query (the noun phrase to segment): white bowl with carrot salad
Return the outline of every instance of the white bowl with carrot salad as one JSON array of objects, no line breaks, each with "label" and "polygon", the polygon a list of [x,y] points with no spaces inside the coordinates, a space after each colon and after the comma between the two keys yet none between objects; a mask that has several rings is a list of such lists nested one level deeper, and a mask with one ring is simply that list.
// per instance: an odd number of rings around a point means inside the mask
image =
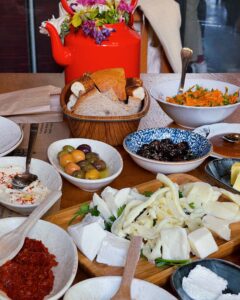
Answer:
[{"label": "white bowl with carrot salad", "polygon": [[221,122],[233,113],[240,105],[240,92],[239,94],[240,87],[226,82],[204,79],[198,79],[194,80],[186,80],[185,84],[184,93],[180,95],[177,95],[179,80],[172,80],[160,83],[157,85],[151,88],[150,93],[152,97],[156,100],[164,111],[179,125],[190,128],[194,128],[199,126]]}]

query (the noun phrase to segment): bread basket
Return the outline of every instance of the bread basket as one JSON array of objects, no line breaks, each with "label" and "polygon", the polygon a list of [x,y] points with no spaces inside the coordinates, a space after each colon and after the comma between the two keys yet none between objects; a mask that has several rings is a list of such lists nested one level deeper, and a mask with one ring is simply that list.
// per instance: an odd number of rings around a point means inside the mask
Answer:
[{"label": "bread basket", "polygon": [[142,109],[138,113],[126,116],[85,116],[72,113],[67,110],[66,104],[68,100],[71,93],[70,89],[72,82],[64,87],[61,93],[60,98],[61,106],[63,110],[63,113],[66,118],[73,137],[77,137],[94,139],[99,140],[114,146],[122,145],[123,140],[128,134],[137,130],[140,122],[141,118],[145,116],[149,109],[150,104],[150,100],[149,95],[145,88],[145,97],[143,101]]}]

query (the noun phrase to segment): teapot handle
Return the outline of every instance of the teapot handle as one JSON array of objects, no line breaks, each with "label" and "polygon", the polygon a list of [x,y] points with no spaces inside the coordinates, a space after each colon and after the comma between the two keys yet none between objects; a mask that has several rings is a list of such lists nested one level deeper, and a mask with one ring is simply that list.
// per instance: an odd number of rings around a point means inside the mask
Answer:
[{"label": "teapot handle", "polygon": [[74,13],[74,12],[70,6],[68,5],[67,0],[61,0],[61,3],[65,11],[72,16]]},{"label": "teapot handle", "polygon": [[130,16],[129,25],[131,27],[133,27],[134,19],[133,15],[138,2],[138,0],[131,0],[131,3],[130,4],[133,8]]}]

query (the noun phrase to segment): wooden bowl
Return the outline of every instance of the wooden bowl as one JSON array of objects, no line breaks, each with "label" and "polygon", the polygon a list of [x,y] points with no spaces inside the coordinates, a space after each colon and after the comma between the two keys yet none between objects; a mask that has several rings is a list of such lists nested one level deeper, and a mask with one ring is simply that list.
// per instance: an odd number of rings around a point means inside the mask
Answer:
[{"label": "wooden bowl", "polygon": [[141,111],[135,114],[124,116],[90,116],[80,115],[69,112],[66,105],[68,100],[71,93],[70,88],[72,82],[64,87],[61,93],[60,98],[60,102],[63,110],[63,114],[67,119],[69,127],[74,138],[75,137],[79,137],[99,140],[114,146],[122,145],[123,140],[128,134],[137,130],[141,119],[148,112],[150,104],[150,100],[149,95],[145,88],[145,97]]}]

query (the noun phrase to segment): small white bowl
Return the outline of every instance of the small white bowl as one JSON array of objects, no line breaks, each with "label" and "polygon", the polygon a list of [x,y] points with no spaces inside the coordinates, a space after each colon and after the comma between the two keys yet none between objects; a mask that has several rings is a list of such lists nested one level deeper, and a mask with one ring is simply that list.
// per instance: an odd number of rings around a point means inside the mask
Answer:
[{"label": "small white bowl", "polygon": [[[179,125],[189,128],[193,128],[204,125],[216,123],[222,121],[229,116],[240,106],[240,102],[234,104],[221,106],[209,107],[193,107],[184,105],[180,105],[167,102],[166,101],[167,96],[168,97],[176,96],[179,85],[179,80],[169,80],[171,81],[162,82],[151,88],[150,92],[151,96],[155,99],[164,111],[166,113]],[[201,79],[186,79],[185,85],[184,89],[185,91],[196,84],[202,87],[209,89],[218,89],[224,93],[227,86],[230,95],[231,94],[239,90],[238,86],[225,82],[213,80]]]},{"label": "small white bowl", "polygon": [[[82,281],[71,287],[64,296],[64,300],[108,300],[112,298],[117,291],[120,285],[121,277],[119,276],[103,276],[89,279]],[[138,279],[134,279],[131,288],[131,298],[139,300],[178,300],[176,298],[165,290],[158,286],[143,280]]]},{"label": "small white bowl", "polygon": [[[29,233],[27,237],[34,239],[41,240],[44,245],[48,248],[49,252],[55,255],[58,265],[53,268],[54,280],[54,284],[53,289],[46,299],[51,300],[56,300],[60,298],[67,290],[71,285],[75,277],[77,271],[78,265],[78,256],[76,247],[69,235],[63,229],[56,225],[42,220],[39,220]],[[20,217],[11,217],[11,218],[0,219],[0,236],[14,229],[20,225],[26,218]],[[10,299],[1,295],[0,298],[2,300]]]},{"label": "small white bowl", "polygon": [[[97,140],[77,138],[71,138],[69,139],[65,139],[57,141],[51,144],[48,149],[48,157],[50,162],[64,178],[79,188],[83,190],[93,192],[109,184],[121,173],[123,166],[123,161],[121,156],[117,150],[111,146],[103,142]],[[97,152],[101,158],[105,161],[109,169],[110,174],[111,175],[105,178],[93,180],[82,179],[76,178],[64,172],[64,171],[60,165],[57,155],[61,151],[63,146],[68,145],[75,147],[79,146],[81,144],[87,144],[91,147],[93,152]]]},{"label": "small white bowl", "polygon": [[[37,175],[39,180],[50,190],[56,190],[61,191],[62,187],[62,181],[61,177],[57,171],[48,163],[44,161],[37,159],[32,158],[30,168],[30,172]],[[27,215],[31,213],[39,204],[18,204],[10,203],[6,201],[0,199],[0,203],[11,210],[21,214],[22,215]],[[25,164],[26,158],[24,157],[10,156],[8,157],[0,157],[0,167],[2,168],[11,166],[16,167],[20,167],[25,168]]]}]

